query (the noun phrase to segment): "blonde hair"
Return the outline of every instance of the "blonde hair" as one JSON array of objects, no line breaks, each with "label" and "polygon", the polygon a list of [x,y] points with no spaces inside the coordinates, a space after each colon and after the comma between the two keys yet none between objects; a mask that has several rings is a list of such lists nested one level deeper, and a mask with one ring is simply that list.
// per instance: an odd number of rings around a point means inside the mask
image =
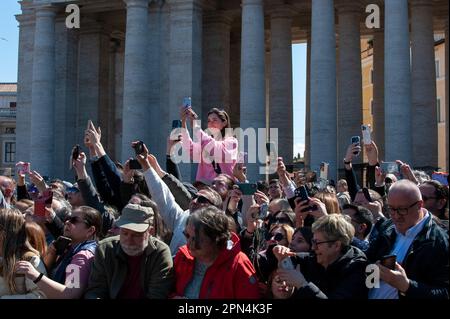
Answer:
[{"label": "blonde hair", "polygon": [[318,199],[323,203],[324,203],[328,214],[340,214],[340,209],[339,202],[337,198],[336,194],[322,191],[315,194],[314,197]]},{"label": "blonde hair", "polygon": [[327,240],[333,240],[340,241],[344,247],[349,246],[355,233],[355,230],[352,224],[343,216],[339,214],[333,214],[329,215],[323,216],[313,223],[312,228],[312,232],[322,232],[325,236]]},{"label": "blonde hair", "polygon": [[16,286],[15,279],[15,274],[14,267],[17,262],[23,260],[29,260],[35,256],[39,256],[39,252],[32,247],[28,241],[25,226],[25,220],[21,212],[16,209],[0,209],[0,235],[1,251],[3,255],[2,261],[0,264],[0,274],[4,279],[8,286],[8,287],[12,294],[15,294],[19,292]]}]

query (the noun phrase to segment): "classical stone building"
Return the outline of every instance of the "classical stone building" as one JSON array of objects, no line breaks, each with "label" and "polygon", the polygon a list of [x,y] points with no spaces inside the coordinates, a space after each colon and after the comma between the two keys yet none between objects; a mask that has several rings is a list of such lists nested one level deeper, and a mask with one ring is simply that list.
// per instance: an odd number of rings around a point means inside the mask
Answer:
[{"label": "classical stone building", "polygon": [[[22,0],[22,14],[17,16],[20,26],[18,108],[17,121],[17,159],[33,161],[33,166],[46,175],[67,176],[67,158],[73,144],[81,142],[87,120],[91,119],[102,127],[102,139],[112,157],[122,160],[133,154],[129,143],[136,139],[143,139],[158,157],[163,160],[171,122],[179,117],[179,106],[184,96],[191,96],[195,110],[205,119],[205,113],[213,106],[222,106],[230,112],[233,126],[261,128],[268,126],[278,128],[279,153],[286,159],[292,159],[293,125],[299,125],[292,115],[292,66],[291,43],[308,42],[308,64],[303,66],[308,72],[307,96],[306,163],[316,170],[322,161],[329,162],[331,177],[335,177],[351,136],[359,134],[362,116],[361,38],[373,38],[374,55],[374,133],[387,160],[401,159],[416,166],[437,166],[436,84],[433,32],[445,33],[445,46],[448,53],[448,1],[444,0],[285,0],[70,0]],[[67,2],[79,5],[81,14],[81,29],[68,29],[65,24]],[[379,5],[382,23],[379,28],[368,28],[366,7],[370,4]],[[256,178],[258,165],[248,165],[250,178]],[[183,172],[187,178],[193,169],[186,164]],[[448,95],[448,71],[445,89]]]},{"label": "classical stone building", "polygon": [[17,91],[17,83],[0,83],[0,155],[1,159],[0,164],[0,174],[5,175],[14,175],[16,144],[15,137],[16,125],[16,113]]}]

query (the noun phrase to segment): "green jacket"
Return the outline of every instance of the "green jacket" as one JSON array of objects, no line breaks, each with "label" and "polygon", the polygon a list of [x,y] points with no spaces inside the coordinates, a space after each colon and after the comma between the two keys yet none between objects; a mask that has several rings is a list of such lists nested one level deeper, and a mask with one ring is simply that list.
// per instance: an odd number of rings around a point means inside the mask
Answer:
[{"label": "green jacket", "polygon": [[[123,285],[127,275],[127,257],[120,245],[119,236],[103,239],[98,245],[91,271],[88,288],[85,294],[85,299],[116,299]],[[147,298],[158,299],[162,299],[167,298],[172,288],[174,282],[173,267],[173,263],[169,247],[161,241],[151,236],[148,245],[144,253],[141,275],[141,284]]]}]

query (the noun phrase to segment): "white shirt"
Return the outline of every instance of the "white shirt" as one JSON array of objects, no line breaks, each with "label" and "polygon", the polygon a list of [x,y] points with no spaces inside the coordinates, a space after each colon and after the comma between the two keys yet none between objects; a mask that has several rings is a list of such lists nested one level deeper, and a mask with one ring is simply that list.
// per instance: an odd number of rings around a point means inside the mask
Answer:
[{"label": "white shirt", "polygon": [[[399,264],[403,263],[410,246],[416,237],[420,232],[431,217],[430,213],[424,209],[425,213],[421,221],[414,226],[408,229],[404,235],[395,228],[396,233],[397,235],[395,243],[391,254],[395,254],[397,257],[397,261]],[[398,290],[385,282],[381,280],[379,288],[374,288],[370,289],[369,294],[369,299],[398,299]]]}]

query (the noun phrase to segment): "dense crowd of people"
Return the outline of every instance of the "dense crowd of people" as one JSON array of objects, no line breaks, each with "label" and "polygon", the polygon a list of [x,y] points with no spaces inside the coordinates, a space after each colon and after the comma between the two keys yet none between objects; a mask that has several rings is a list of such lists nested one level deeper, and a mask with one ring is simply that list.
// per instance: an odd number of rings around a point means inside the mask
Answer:
[{"label": "dense crowd of people", "polygon": [[[58,179],[45,180],[38,171],[26,171],[33,163],[18,162],[16,178],[0,175],[0,298],[105,299],[181,298],[192,299],[391,299],[418,298],[449,299],[448,186],[431,178],[425,172],[413,170],[407,163],[397,161],[400,174],[396,176],[383,171],[375,141],[362,146],[358,143],[349,145],[344,161],[346,177],[336,182],[319,180],[316,173],[302,170],[290,175],[281,157],[277,159],[277,176],[269,181],[247,181],[245,164],[237,160],[237,138],[227,135],[225,128],[231,128],[230,117],[223,110],[213,109],[208,113],[208,129],[193,131],[197,138],[191,139],[187,124],[195,125],[196,114],[191,107],[181,110],[181,135],[168,140],[168,154],[164,169],[144,143],[137,141],[130,144],[136,151],[136,157],[121,164],[109,157],[102,144],[101,130],[89,122],[83,139],[87,154],[74,147],[72,164],[77,177],[74,183]],[[208,156],[199,163],[196,181],[183,181],[177,163],[170,157],[170,150],[178,144],[192,155],[197,151]],[[369,162],[363,183],[357,179],[352,163],[364,146]],[[253,185],[255,189],[249,193],[247,185]]]}]

